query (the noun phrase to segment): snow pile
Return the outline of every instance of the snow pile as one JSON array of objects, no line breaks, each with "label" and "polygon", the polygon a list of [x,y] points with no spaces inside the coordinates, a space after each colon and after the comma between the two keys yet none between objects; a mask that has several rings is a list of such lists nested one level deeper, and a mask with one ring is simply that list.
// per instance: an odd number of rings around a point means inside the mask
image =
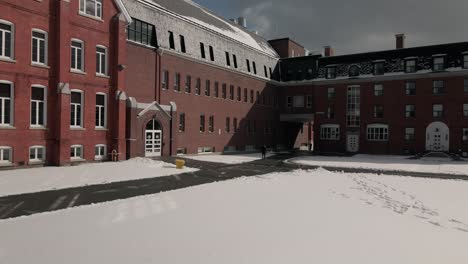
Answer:
[{"label": "snow pile", "polygon": [[361,154],[350,157],[313,156],[309,156],[294,158],[287,161],[292,163],[305,165],[330,167],[353,168],[373,169],[378,170],[397,171],[412,172],[435,173],[439,173],[459,175],[468,175],[468,162],[458,161],[452,161],[448,159],[434,158],[425,158],[417,160],[404,156],[378,155],[367,155]]},{"label": "snow pile", "polygon": [[271,264],[298,263],[377,263],[381,264],[412,263],[437,264],[443,263],[465,264],[468,257],[468,211],[465,204],[468,199],[468,182],[365,174],[331,173],[323,170],[299,171],[288,173],[278,173],[205,185],[164,193],[20,218],[0,221],[0,263],[35,263],[62,264],[65,258],[68,264],[95,263],[127,264],[132,263],[228,263],[267,263]]},{"label": "snow pile", "polygon": [[101,163],[83,164],[78,166],[64,167],[51,167],[9,170],[0,171],[0,197],[10,195],[43,191],[49,190],[83,186],[88,185],[103,184],[113,182],[126,181],[147,178],[159,177],[195,171],[197,169],[187,168],[178,171],[173,164],[166,163],[145,158],[137,158],[116,163],[111,162]]},{"label": "snow pile", "polygon": [[[239,164],[256,161],[256,160],[260,160],[262,157],[261,153],[254,153],[250,154],[238,154],[232,155],[210,154],[205,154],[189,156],[183,156],[184,158],[201,161],[228,164]],[[269,157],[275,155],[273,154],[269,153],[265,156]]]}]

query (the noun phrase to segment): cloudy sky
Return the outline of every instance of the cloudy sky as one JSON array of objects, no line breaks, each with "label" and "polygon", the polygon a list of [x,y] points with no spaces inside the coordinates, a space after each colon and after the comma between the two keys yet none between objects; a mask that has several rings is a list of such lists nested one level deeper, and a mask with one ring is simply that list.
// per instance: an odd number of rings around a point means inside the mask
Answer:
[{"label": "cloudy sky", "polygon": [[242,16],[247,18],[249,28],[257,30],[265,37],[272,38],[290,37],[302,44],[311,51],[321,51],[323,46],[328,45],[333,46],[337,55],[343,54],[390,49],[395,47],[394,34],[399,33],[406,33],[406,47],[465,41],[468,41],[467,13],[468,9],[468,0],[394,0],[390,1],[374,0],[249,0],[194,0],[226,18]]}]

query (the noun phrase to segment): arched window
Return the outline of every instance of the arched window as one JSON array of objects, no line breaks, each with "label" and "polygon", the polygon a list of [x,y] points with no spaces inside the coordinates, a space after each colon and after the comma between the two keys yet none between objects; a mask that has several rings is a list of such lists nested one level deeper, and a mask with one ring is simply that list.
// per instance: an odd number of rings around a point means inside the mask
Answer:
[{"label": "arched window", "polygon": [[160,125],[158,121],[155,119],[150,120],[147,124],[146,129],[147,130],[162,130]]}]

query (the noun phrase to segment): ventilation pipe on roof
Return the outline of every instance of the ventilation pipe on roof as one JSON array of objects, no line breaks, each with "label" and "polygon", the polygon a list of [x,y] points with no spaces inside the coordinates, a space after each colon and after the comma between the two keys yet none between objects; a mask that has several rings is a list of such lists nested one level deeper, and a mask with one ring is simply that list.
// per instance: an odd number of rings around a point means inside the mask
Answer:
[{"label": "ventilation pipe on roof", "polygon": [[235,24],[239,24],[238,23],[237,19],[233,18],[232,18],[229,20]]},{"label": "ventilation pipe on roof", "polygon": [[397,34],[395,35],[396,39],[396,49],[401,49],[405,48],[405,38],[406,38],[405,34]]},{"label": "ventilation pipe on roof", "polygon": [[237,20],[238,25],[243,26],[241,27],[247,28],[247,21],[245,17],[239,17]]},{"label": "ventilation pipe on roof", "polygon": [[324,49],[324,56],[327,57],[334,56],[334,51],[332,47],[330,46],[325,46]]}]

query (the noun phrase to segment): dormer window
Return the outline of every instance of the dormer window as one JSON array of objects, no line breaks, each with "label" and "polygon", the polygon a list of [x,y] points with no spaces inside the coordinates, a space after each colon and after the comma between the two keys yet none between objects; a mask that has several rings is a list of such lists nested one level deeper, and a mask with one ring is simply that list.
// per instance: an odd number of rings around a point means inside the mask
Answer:
[{"label": "dormer window", "polygon": [[349,77],[355,77],[359,76],[360,71],[359,66],[355,65],[351,65],[353,66],[350,66],[349,71],[348,70]]},{"label": "dormer window", "polygon": [[463,56],[463,67],[464,69],[468,69],[468,53],[464,53]]},{"label": "dormer window", "polygon": [[416,72],[416,59],[408,59],[406,60],[405,61],[405,72],[408,73],[412,73]]},{"label": "dormer window", "polygon": [[326,68],[326,78],[328,79],[332,79],[336,78],[336,68],[335,66],[331,66]]},{"label": "dormer window", "polygon": [[382,62],[375,62],[374,65],[374,75],[384,75],[385,71],[384,64],[383,60]]},{"label": "dormer window", "polygon": [[438,56],[433,58],[433,71],[441,71],[445,70],[445,57],[443,56]]}]

